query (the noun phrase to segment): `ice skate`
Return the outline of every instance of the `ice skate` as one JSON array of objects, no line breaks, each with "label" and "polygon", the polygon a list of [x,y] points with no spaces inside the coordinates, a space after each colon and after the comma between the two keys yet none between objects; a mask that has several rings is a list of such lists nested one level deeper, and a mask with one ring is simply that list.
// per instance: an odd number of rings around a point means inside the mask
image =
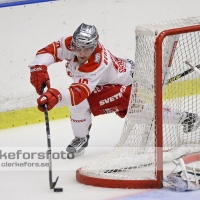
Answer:
[{"label": "ice skate", "polygon": [[88,145],[88,142],[90,137],[88,134],[87,136],[82,138],[76,137],[75,137],[67,147],[66,151],[68,152],[67,157],[69,159],[73,159],[73,158],[84,154],[85,150],[85,149]]},{"label": "ice skate", "polygon": [[198,130],[197,129],[200,125],[200,119],[198,115],[199,114],[190,113],[186,112],[187,115],[185,119],[182,123],[183,127],[183,132],[186,133],[194,131]]}]

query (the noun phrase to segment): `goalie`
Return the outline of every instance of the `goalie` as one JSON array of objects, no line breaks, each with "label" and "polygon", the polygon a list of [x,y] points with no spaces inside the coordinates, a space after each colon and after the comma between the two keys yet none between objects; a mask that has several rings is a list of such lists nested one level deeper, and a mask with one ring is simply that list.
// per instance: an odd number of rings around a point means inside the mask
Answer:
[{"label": "goalie", "polygon": [[[77,29],[72,36],[67,37],[63,37],[56,42],[50,44],[37,52],[35,59],[30,64],[30,78],[31,84],[35,87],[36,91],[40,96],[37,100],[39,110],[43,112],[42,105],[47,104],[47,109],[51,110],[55,105],[59,106],[66,105],[70,108],[70,114],[71,124],[74,136],[75,137],[67,147],[67,152],[74,154],[75,156],[83,154],[85,149],[88,145],[89,137],[90,139],[89,132],[92,122],[91,113],[95,116],[115,112],[118,116],[122,118],[126,116],[133,79],[134,64],[133,60],[120,58],[115,56],[99,42],[99,36],[95,26],[82,23]],[[73,79],[73,83],[69,87],[59,91],[55,88],[51,88],[50,83],[50,79],[48,73],[48,67],[54,63],[63,61],[64,59],[66,62],[66,67],[67,75]],[[195,125],[199,119],[197,113],[179,112],[163,106],[164,123],[170,123],[164,115],[168,115],[173,123],[179,123],[183,125],[184,132],[189,132],[194,130]],[[44,84],[49,89],[42,95],[42,88]],[[139,110],[143,110],[143,106],[141,106]],[[134,93],[135,97],[137,96],[137,92]]]},{"label": "goalie", "polygon": [[172,173],[167,176],[164,180],[165,181],[174,189],[177,191],[181,191],[194,190],[200,189],[200,154],[193,154],[191,155],[185,156],[179,159],[178,161],[174,160],[175,165],[176,163],[176,167],[179,165],[181,167],[182,171],[175,173],[172,172]]}]

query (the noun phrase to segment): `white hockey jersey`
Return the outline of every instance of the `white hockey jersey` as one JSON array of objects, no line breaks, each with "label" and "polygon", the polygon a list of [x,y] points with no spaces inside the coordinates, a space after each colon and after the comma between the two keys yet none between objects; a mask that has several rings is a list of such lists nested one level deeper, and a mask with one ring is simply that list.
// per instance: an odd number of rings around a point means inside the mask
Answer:
[{"label": "white hockey jersey", "polygon": [[96,49],[88,60],[84,64],[80,65],[71,47],[72,36],[68,37],[64,37],[57,41],[50,44],[46,47],[38,51],[34,61],[30,63],[29,67],[37,65],[44,65],[48,66],[56,62],[66,60],[66,67],[67,73],[73,80],[73,82],[68,89],[65,90],[65,98],[67,95],[67,105],[71,105],[73,106],[77,105],[85,99],[90,95],[97,85],[118,84],[126,86],[132,84],[132,77],[134,65],[133,61],[126,59],[122,59],[115,56],[108,50],[102,45],[98,42],[97,48]]}]

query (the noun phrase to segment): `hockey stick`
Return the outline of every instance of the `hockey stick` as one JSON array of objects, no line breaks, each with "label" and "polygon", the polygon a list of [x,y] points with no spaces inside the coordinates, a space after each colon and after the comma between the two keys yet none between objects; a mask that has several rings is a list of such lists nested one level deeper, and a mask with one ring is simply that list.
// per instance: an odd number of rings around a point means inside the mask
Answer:
[{"label": "hockey stick", "polygon": [[[45,122],[46,126],[47,140],[48,149],[47,153],[49,162],[49,183],[50,189],[54,189],[54,187],[55,187],[59,177],[57,177],[55,182],[52,181],[52,163],[51,148],[51,142],[50,131],[49,120],[48,115],[47,106],[46,104],[43,106],[44,110]],[[42,89],[42,94],[43,94],[45,86],[43,84]]]},{"label": "hockey stick", "polygon": [[[189,69],[173,77],[168,80],[167,84],[171,83],[177,80],[182,77],[183,77],[188,74],[194,71],[194,68],[190,68],[192,69]],[[200,69],[200,65],[197,65],[196,68]]]},{"label": "hockey stick", "polygon": [[191,64],[189,60],[186,60],[185,63],[192,68],[189,70],[192,70],[196,72],[200,75],[200,69],[199,71],[200,66],[199,68],[198,65],[196,67]]}]

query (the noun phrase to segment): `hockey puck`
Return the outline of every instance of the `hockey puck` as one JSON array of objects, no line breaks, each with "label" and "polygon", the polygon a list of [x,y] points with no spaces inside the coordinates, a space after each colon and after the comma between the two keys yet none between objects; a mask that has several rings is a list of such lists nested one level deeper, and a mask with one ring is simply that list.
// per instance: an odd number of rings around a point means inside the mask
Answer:
[{"label": "hockey puck", "polygon": [[63,188],[54,188],[54,192],[63,192]]}]

